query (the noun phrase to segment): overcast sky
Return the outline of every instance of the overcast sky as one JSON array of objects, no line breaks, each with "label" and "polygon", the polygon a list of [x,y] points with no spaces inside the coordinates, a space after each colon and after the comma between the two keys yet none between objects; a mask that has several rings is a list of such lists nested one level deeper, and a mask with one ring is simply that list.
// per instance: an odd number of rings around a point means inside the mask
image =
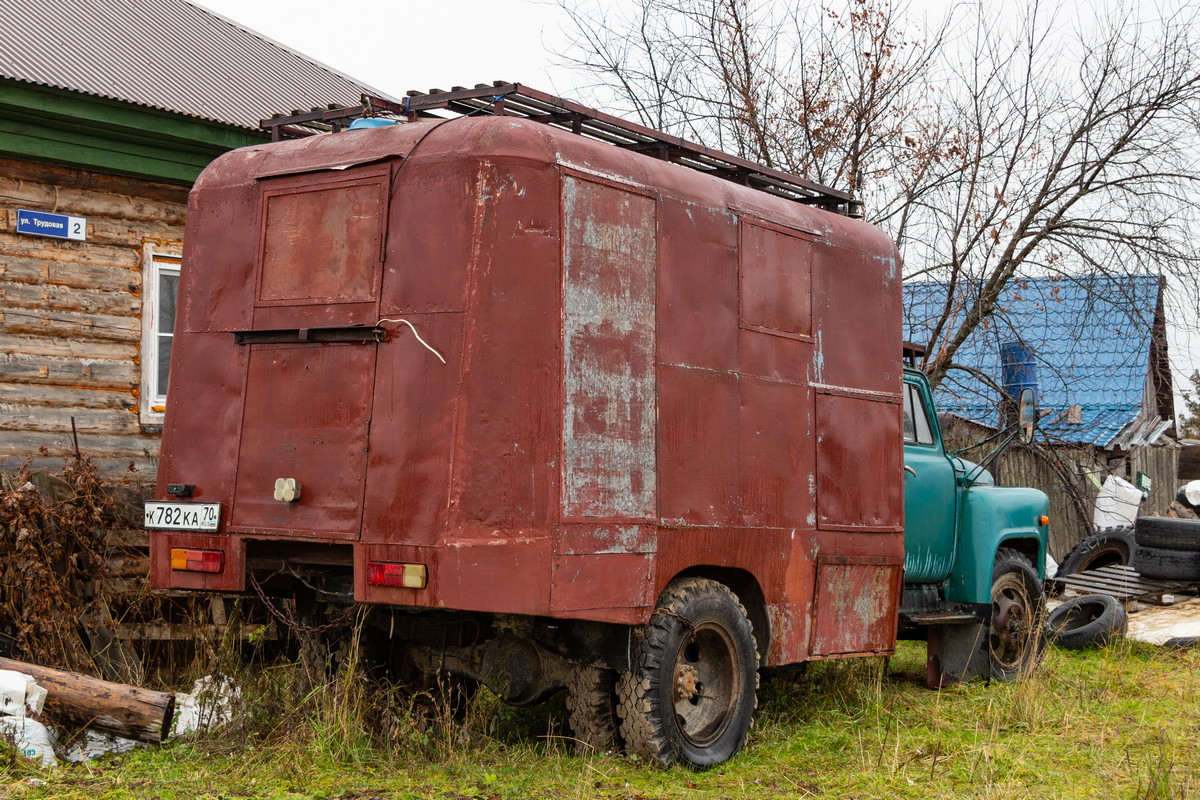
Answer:
[{"label": "overcast sky", "polygon": [[[365,0],[292,0],[285,5],[277,0],[198,0],[199,4],[390,95],[401,97],[408,89],[426,90],[501,80],[517,82],[573,99],[589,100],[575,87],[587,79],[560,65],[556,53],[566,49],[569,29],[564,12],[551,0],[429,0],[425,2]],[[1177,396],[1180,388],[1190,388],[1187,378],[1193,369],[1200,369],[1200,336],[1171,327],[1169,344]],[[952,0],[913,0],[912,8],[939,18]],[[1090,1],[1080,8],[1076,0],[1064,0],[1063,7],[1075,6],[1085,16],[1095,12]],[[1190,328],[1197,327],[1197,309],[1186,309],[1170,322],[1191,314]],[[1062,18],[1080,24],[1078,15],[1060,12]]]},{"label": "overcast sky", "polygon": [[401,97],[410,89],[448,88],[498,80],[518,82],[546,91],[571,94],[573,76],[563,69],[553,67],[550,51],[562,49],[565,39],[562,13],[555,4],[530,0],[441,0],[386,2],[375,0],[293,0],[285,4],[275,0],[197,0],[199,4],[389,94]]}]

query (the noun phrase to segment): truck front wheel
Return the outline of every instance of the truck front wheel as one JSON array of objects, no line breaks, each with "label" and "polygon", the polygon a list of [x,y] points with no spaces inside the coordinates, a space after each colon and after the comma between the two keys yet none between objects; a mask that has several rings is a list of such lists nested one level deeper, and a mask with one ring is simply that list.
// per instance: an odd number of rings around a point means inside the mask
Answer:
[{"label": "truck front wheel", "polygon": [[990,673],[993,679],[1010,681],[1038,662],[1044,641],[1041,633],[1044,604],[1037,572],[1025,556],[1012,549],[1000,548],[994,561],[989,638]]},{"label": "truck front wheel", "polygon": [[622,673],[618,687],[621,732],[628,753],[666,765],[678,762],[696,769],[716,765],[733,756],[744,744],[756,705],[757,675],[757,651],[751,623],[741,602],[725,585],[704,578],[684,578],[671,583],[663,593],[651,620],[637,632],[630,670]]}]

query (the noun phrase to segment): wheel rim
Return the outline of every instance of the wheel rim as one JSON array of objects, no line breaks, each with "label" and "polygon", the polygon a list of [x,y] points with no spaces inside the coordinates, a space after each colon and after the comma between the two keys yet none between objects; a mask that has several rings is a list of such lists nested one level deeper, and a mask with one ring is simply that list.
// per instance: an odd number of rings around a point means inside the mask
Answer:
[{"label": "wheel rim", "polygon": [[1027,652],[1032,629],[1030,618],[1030,605],[1026,588],[1020,576],[1010,573],[1001,577],[992,588],[992,616],[990,628],[990,647],[993,660],[1003,671],[1011,671],[1020,667]]},{"label": "wheel rim", "polygon": [[672,687],[672,695],[676,721],[683,738],[694,747],[706,747],[720,737],[736,713],[742,692],[736,678],[740,673],[737,653],[729,633],[721,625],[703,624],[696,627],[690,636],[683,641],[675,659]]}]

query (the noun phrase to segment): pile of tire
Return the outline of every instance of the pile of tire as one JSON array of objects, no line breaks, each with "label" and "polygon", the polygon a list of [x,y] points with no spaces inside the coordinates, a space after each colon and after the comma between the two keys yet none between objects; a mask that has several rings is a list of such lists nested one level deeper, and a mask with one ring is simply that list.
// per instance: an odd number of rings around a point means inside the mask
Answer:
[{"label": "pile of tire", "polygon": [[1139,517],[1135,524],[1135,546],[1132,565],[1141,577],[1185,581],[1200,581],[1200,520],[1165,517]]}]

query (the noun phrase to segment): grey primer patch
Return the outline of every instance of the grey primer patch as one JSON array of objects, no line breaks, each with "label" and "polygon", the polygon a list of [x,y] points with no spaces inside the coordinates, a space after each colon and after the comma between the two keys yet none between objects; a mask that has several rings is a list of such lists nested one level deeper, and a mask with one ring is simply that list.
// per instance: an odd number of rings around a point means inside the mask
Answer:
[{"label": "grey primer patch", "polygon": [[595,182],[566,177],[563,184],[565,220],[564,271],[564,384],[562,508],[566,517],[652,517],[656,511],[656,464],[655,307],[657,248],[657,203],[653,199]]}]

